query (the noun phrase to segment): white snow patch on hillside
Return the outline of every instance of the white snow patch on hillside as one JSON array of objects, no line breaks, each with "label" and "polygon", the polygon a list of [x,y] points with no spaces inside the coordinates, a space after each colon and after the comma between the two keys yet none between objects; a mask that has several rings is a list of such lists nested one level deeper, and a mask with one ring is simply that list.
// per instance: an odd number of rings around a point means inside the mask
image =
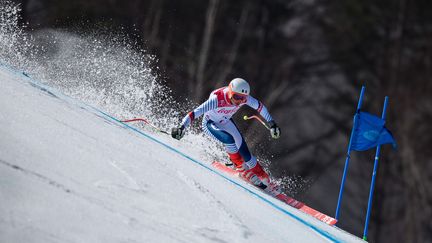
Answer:
[{"label": "white snow patch on hillside", "polygon": [[237,179],[224,177],[213,171],[200,150],[163,135],[139,132],[116,121],[98,110],[66,96],[55,90],[4,66],[0,66],[0,216],[0,242],[247,242],[325,242],[329,241],[358,242],[364,241],[335,227],[329,226],[278,201]]}]

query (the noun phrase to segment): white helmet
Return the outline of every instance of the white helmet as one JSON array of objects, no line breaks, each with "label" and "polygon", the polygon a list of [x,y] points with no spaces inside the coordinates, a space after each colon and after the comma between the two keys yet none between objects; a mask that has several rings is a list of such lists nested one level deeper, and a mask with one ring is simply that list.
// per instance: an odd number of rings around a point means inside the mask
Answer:
[{"label": "white helmet", "polygon": [[234,78],[229,84],[229,90],[232,96],[233,92],[234,93],[242,95],[246,95],[246,96],[250,94],[250,86],[246,80],[239,78]]}]

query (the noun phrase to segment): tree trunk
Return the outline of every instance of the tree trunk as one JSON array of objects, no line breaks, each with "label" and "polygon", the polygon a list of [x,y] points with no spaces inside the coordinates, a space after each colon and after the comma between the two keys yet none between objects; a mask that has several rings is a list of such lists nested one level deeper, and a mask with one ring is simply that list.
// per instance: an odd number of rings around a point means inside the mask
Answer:
[{"label": "tree trunk", "polygon": [[231,72],[232,68],[237,56],[238,51],[241,41],[243,38],[245,30],[245,27],[247,20],[250,8],[250,4],[247,4],[243,9],[240,17],[238,29],[236,37],[233,42],[232,47],[228,55],[227,61],[226,64],[218,77],[216,81],[217,83],[217,87],[224,85],[227,81],[226,79],[230,72]]},{"label": "tree trunk", "polygon": [[196,100],[200,100],[202,97],[204,92],[204,88],[205,70],[211,44],[212,37],[214,32],[215,22],[219,0],[210,0],[209,7],[208,5],[206,16],[206,20],[204,33],[202,45],[199,57],[198,66],[196,76],[196,80],[195,93],[194,95]]}]

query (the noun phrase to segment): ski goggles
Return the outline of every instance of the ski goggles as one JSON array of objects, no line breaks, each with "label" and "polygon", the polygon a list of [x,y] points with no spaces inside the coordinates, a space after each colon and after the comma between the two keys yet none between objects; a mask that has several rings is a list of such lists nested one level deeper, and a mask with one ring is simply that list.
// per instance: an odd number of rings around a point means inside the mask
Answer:
[{"label": "ski goggles", "polygon": [[246,95],[242,95],[234,93],[233,92],[232,98],[237,101],[245,102],[247,97]]}]

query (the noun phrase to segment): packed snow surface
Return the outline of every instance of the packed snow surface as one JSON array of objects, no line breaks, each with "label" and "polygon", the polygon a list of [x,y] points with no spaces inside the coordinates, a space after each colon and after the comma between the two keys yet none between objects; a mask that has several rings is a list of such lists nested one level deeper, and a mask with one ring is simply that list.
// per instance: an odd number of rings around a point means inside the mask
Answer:
[{"label": "packed snow surface", "polygon": [[204,160],[200,149],[170,138],[166,135],[145,131],[123,124],[107,113],[65,95],[7,66],[1,65],[0,70],[0,213],[0,242],[248,242],[364,242],[358,238],[335,227],[327,225],[276,200],[236,178],[231,178],[215,171],[210,166],[211,161]]}]

